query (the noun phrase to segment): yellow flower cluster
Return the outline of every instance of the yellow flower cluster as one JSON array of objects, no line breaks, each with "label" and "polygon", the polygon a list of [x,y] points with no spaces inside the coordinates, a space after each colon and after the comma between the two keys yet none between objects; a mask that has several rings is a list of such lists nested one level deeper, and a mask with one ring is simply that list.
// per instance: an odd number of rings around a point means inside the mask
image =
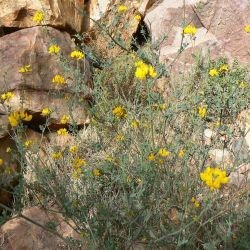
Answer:
[{"label": "yellow flower cluster", "polygon": [[11,126],[14,127],[18,126],[18,124],[20,120],[25,121],[31,121],[32,117],[32,115],[30,115],[24,111],[22,110],[18,111],[16,111],[11,113],[8,118]]},{"label": "yellow flower cluster", "polygon": [[200,204],[198,200],[196,200],[193,196],[191,200],[193,204],[194,202],[195,207],[198,208],[200,207]]},{"label": "yellow flower cluster", "polygon": [[248,33],[250,33],[250,25],[248,25],[244,27],[244,30]]},{"label": "yellow flower cluster", "polygon": [[0,166],[2,166],[4,161],[2,161],[4,160],[0,158]]},{"label": "yellow flower cluster", "polygon": [[159,149],[157,154],[162,157],[166,157],[170,155],[170,152],[164,148],[161,148]]},{"label": "yellow flower cluster", "polygon": [[135,120],[133,120],[133,122],[132,120],[130,124],[131,128],[135,128],[134,129],[139,127],[139,121]]},{"label": "yellow flower cluster", "polygon": [[117,8],[118,12],[126,11],[128,8],[125,6],[123,5],[118,6],[118,10]]},{"label": "yellow flower cluster", "polygon": [[116,140],[119,141],[124,141],[125,140],[125,136],[123,134],[119,134],[116,136]]},{"label": "yellow flower cluster", "polygon": [[142,19],[141,15],[138,14],[134,16],[134,20],[139,21],[141,21],[141,17]]},{"label": "yellow flower cluster", "polygon": [[53,83],[58,84],[65,84],[66,82],[64,77],[60,75],[55,75],[53,79],[52,80]]},{"label": "yellow flower cluster", "polygon": [[96,169],[93,170],[93,175],[97,177],[99,177],[101,174],[100,170]]},{"label": "yellow flower cluster", "polygon": [[69,151],[71,154],[75,154],[78,150],[78,147],[75,145],[74,145],[70,147]]},{"label": "yellow flower cluster", "polygon": [[87,163],[84,160],[78,157],[74,159],[72,163],[73,170],[72,177],[76,179],[79,179],[80,177],[81,172],[82,174],[82,167]]},{"label": "yellow flower cluster", "polygon": [[178,156],[179,158],[183,158],[185,156],[185,152],[182,148],[179,152]]},{"label": "yellow flower cluster", "polygon": [[85,57],[84,53],[80,51],[76,50],[74,51],[72,51],[70,55],[72,58],[77,58],[75,59],[80,60]]},{"label": "yellow flower cluster", "polygon": [[61,119],[61,124],[67,124],[69,122],[70,118],[68,115],[63,115]]},{"label": "yellow flower cluster", "polygon": [[72,163],[73,168],[79,168],[83,166],[84,165],[86,165],[86,162],[82,159],[78,157],[74,159]]},{"label": "yellow flower cluster", "polygon": [[161,166],[164,162],[165,158],[169,156],[170,154],[170,152],[164,148],[159,148],[158,152],[156,154],[152,153],[149,154],[148,159],[150,161],[154,161],[156,158],[157,156],[158,162]]},{"label": "yellow flower cluster", "polygon": [[209,73],[210,76],[216,76],[220,73],[215,69],[214,68],[210,70]]},{"label": "yellow flower cluster", "polygon": [[119,118],[123,118],[126,117],[126,109],[125,111],[124,107],[120,106],[115,107],[112,111],[112,112],[115,116]]},{"label": "yellow flower cluster", "polygon": [[184,35],[185,34],[194,35],[197,33],[197,28],[194,26],[190,24],[190,25],[185,26],[183,30]]},{"label": "yellow flower cluster", "polygon": [[63,136],[68,135],[68,132],[66,128],[62,128],[58,130],[57,129],[57,134]]},{"label": "yellow flower cluster", "polygon": [[42,111],[42,116],[49,116],[51,113],[52,112],[50,108],[49,110],[48,106],[46,109],[45,107]]},{"label": "yellow flower cluster", "polygon": [[207,110],[206,107],[199,106],[198,109],[198,113],[201,118],[204,118],[206,115]]},{"label": "yellow flower cluster", "polygon": [[19,69],[19,73],[23,73],[32,72],[31,65],[26,65],[24,66]]},{"label": "yellow flower cluster", "polygon": [[224,73],[228,71],[229,69],[229,68],[228,64],[223,64],[223,65],[218,68],[220,69],[214,69],[216,68],[210,69],[209,74],[209,75],[213,77],[213,76],[217,76],[221,73]]},{"label": "yellow flower cluster", "polygon": [[59,159],[62,158],[62,152],[60,151],[56,153],[54,153],[56,152],[52,153],[52,157],[55,159]]},{"label": "yellow flower cluster", "polygon": [[51,45],[49,48],[49,54],[56,54],[60,52],[60,47],[59,46],[54,44],[55,45]]},{"label": "yellow flower cluster", "polygon": [[38,22],[36,23],[41,23],[44,19],[44,13],[41,11],[36,11],[34,17],[33,16],[33,21]]},{"label": "yellow flower cluster", "polygon": [[215,168],[207,167],[205,171],[201,173],[200,172],[200,177],[202,181],[204,181],[207,186],[210,187],[211,190],[218,189],[220,188],[222,184],[224,184],[228,183],[229,179],[226,175],[226,171],[223,171],[218,168]]},{"label": "yellow flower cluster", "polygon": [[4,93],[1,95],[1,99],[4,101],[8,101],[14,97],[14,93],[12,92],[6,92],[8,93]]},{"label": "yellow flower cluster", "polygon": [[148,76],[152,77],[150,78],[154,78],[158,75],[157,74],[153,66],[151,65],[149,65],[145,63],[141,60],[135,63],[136,69],[135,74],[136,78],[141,79],[139,80],[143,80]]},{"label": "yellow flower cluster", "polygon": [[30,140],[26,140],[24,144],[25,147],[28,148],[29,148],[30,144],[31,146],[31,141]]}]

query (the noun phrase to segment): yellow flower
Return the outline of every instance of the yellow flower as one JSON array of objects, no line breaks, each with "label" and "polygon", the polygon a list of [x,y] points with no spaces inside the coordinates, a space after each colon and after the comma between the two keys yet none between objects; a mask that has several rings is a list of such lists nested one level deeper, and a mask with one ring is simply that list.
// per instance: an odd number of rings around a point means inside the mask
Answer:
[{"label": "yellow flower", "polygon": [[61,124],[65,124],[68,123],[68,122],[70,118],[68,115],[63,115],[61,119]]},{"label": "yellow flower", "polygon": [[250,33],[250,25],[248,25],[244,27],[244,30],[248,33]]},{"label": "yellow flower", "polygon": [[115,116],[119,118],[124,118],[126,115],[126,111],[122,106],[118,106],[116,107],[112,110],[112,111]]},{"label": "yellow flower", "polygon": [[2,161],[4,160],[0,158],[0,166],[2,166],[4,161]]},{"label": "yellow flower", "polygon": [[241,81],[239,84],[239,88],[244,88],[248,86],[249,84],[249,83]]},{"label": "yellow flower", "polygon": [[19,113],[20,118],[24,121],[31,121],[32,119],[32,115],[28,115],[28,113],[22,110],[20,110]]},{"label": "yellow flower", "polygon": [[156,74],[154,67],[150,65],[149,68],[149,76],[153,78],[155,78],[157,76],[157,72]]},{"label": "yellow flower", "polygon": [[55,159],[59,159],[62,158],[62,152],[60,151],[56,153],[52,153],[52,157]]},{"label": "yellow flower", "polygon": [[114,161],[113,157],[111,155],[107,154],[105,158],[106,158],[107,161],[112,162]]},{"label": "yellow flower", "polygon": [[16,127],[18,125],[19,119],[19,113],[18,112],[14,112],[10,114],[8,118],[9,121],[11,126],[14,127]]},{"label": "yellow flower", "polygon": [[28,148],[30,146],[31,142],[30,140],[26,140],[24,144],[25,147]]},{"label": "yellow flower", "polygon": [[76,145],[72,145],[74,146],[70,147],[69,151],[71,154],[75,154],[78,150],[78,147]]},{"label": "yellow flower", "polygon": [[221,73],[222,72],[227,72],[229,70],[229,66],[226,64],[225,64],[221,66],[218,71]]},{"label": "yellow flower", "polygon": [[128,182],[126,183],[131,183],[132,180],[131,177],[128,176],[126,181]]},{"label": "yellow flower", "polygon": [[11,152],[11,148],[9,147],[6,148],[6,153],[10,153]]},{"label": "yellow flower", "polygon": [[135,63],[136,69],[135,74],[136,78],[141,79],[139,80],[144,80],[148,75],[152,78],[154,78],[158,75],[157,74],[155,71],[154,67],[151,65],[149,65],[145,63],[141,60],[140,60]]},{"label": "yellow flower", "polygon": [[75,59],[80,60],[85,57],[84,53],[80,51],[76,50],[74,51],[72,51],[70,55],[72,58],[77,58]]},{"label": "yellow flower", "polygon": [[14,93],[12,92],[6,92],[8,93],[4,93],[1,95],[1,99],[4,101],[8,101],[14,97]]},{"label": "yellow flower", "polygon": [[82,159],[78,157],[74,159],[72,165],[74,168],[79,168],[83,166],[84,165],[86,165],[86,162]]},{"label": "yellow flower", "polygon": [[158,163],[159,165],[163,165],[164,164],[164,160],[165,159],[162,158],[158,159]]},{"label": "yellow flower", "polygon": [[19,69],[19,73],[23,73],[32,72],[31,65],[26,65],[24,66]]},{"label": "yellow flower", "polygon": [[121,4],[118,8],[118,12],[126,11],[128,8],[126,6],[122,5]]},{"label": "yellow flower", "polygon": [[139,184],[143,181],[139,178],[135,178],[137,179],[135,180],[137,184]]},{"label": "yellow flower", "polygon": [[57,134],[60,135],[64,136],[69,134],[68,133],[68,132],[66,128],[60,128],[62,129],[57,130]]},{"label": "yellow flower", "polygon": [[185,34],[195,35],[197,32],[197,28],[194,26],[192,25],[188,25],[184,27],[183,32]]},{"label": "yellow flower", "polygon": [[49,48],[49,54],[56,54],[60,52],[60,47],[57,45],[51,45]]},{"label": "yellow flower", "polygon": [[93,175],[97,176],[97,177],[101,175],[100,170],[96,169],[93,170]]},{"label": "yellow flower", "polygon": [[193,196],[191,200],[193,202],[196,208],[199,208],[200,206],[200,204],[198,200],[196,200]]},{"label": "yellow flower", "polygon": [[80,179],[80,174],[82,173],[82,169],[80,168],[76,169],[72,174],[72,177],[75,179]]},{"label": "yellow flower", "polygon": [[178,156],[181,158],[183,158],[185,155],[185,151],[181,149],[179,152]]},{"label": "yellow flower", "polygon": [[158,155],[162,157],[166,157],[170,155],[170,152],[163,148],[160,148],[158,151]]},{"label": "yellow flower", "polygon": [[226,171],[223,171],[218,168],[215,168],[207,167],[205,171],[200,173],[200,177],[203,182],[205,182],[205,183],[211,190],[218,189],[220,188],[222,184],[224,184],[228,183],[229,179],[226,175]]},{"label": "yellow flower", "polygon": [[167,106],[166,104],[160,104],[159,107],[161,110],[166,110]]},{"label": "yellow flower", "polygon": [[123,134],[119,134],[116,136],[116,140],[120,141],[124,141],[125,140],[125,136]]},{"label": "yellow flower", "polygon": [[36,23],[41,23],[44,19],[44,13],[41,11],[36,11],[34,17],[33,16],[33,21],[38,22]]},{"label": "yellow flower", "polygon": [[141,17],[142,19],[141,15],[138,14],[134,16],[134,19],[137,21],[141,21]]},{"label": "yellow flower", "polygon": [[212,69],[209,71],[209,75],[213,77],[213,76],[217,76],[219,73],[216,69]]},{"label": "yellow flower", "polygon": [[50,115],[52,111],[48,108],[44,108],[42,111],[42,116],[49,116]]},{"label": "yellow flower", "polygon": [[133,120],[130,124],[131,127],[133,128],[137,128],[139,126],[139,122],[137,120]]},{"label": "yellow flower", "polygon": [[60,75],[55,75],[55,76],[52,80],[53,83],[58,84],[65,84],[66,83],[64,77]]},{"label": "yellow flower", "polygon": [[137,66],[135,73],[136,78],[141,79],[139,80],[144,80],[146,77],[149,71],[149,66],[141,60],[139,62],[138,60],[135,64],[136,68]]},{"label": "yellow flower", "polygon": [[206,108],[206,107],[199,106],[198,109],[198,113],[201,118],[204,118],[206,114],[207,109]]},{"label": "yellow flower", "polygon": [[153,161],[155,159],[155,155],[152,153],[150,153],[148,157],[149,162],[150,161]]}]

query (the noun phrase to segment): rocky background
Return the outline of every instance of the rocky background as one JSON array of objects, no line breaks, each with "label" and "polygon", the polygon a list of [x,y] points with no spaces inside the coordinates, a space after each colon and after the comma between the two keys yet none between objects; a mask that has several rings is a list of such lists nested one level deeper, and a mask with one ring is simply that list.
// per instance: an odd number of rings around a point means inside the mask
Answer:
[{"label": "rocky background", "polygon": [[[12,91],[16,97],[10,102],[10,106],[15,109],[23,108],[33,115],[34,119],[27,123],[29,128],[27,139],[34,141],[40,139],[39,125],[42,119],[41,110],[49,104],[55,111],[50,126],[52,132],[60,127],[60,118],[65,112],[65,98],[59,98],[47,94],[53,90],[51,80],[60,68],[59,62],[51,58],[47,51],[52,37],[63,50],[69,53],[77,47],[71,37],[77,33],[87,32],[91,34],[95,33],[93,20],[97,20],[109,14],[110,8],[117,2],[113,0],[0,0],[0,82],[1,92]],[[127,0],[122,4],[130,6],[132,13],[141,13],[143,21],[133,23],[132,27],[127,36],[132,36],[138,30],[138,26],[146,24],[153,42],[167,35],[167,39],[161,43],[158,49],[160,60],[168,65],[174,74],[184,72],[193,62],[192,53],[200,52],[204,55],[210,54],[212,58],[226,56],[231,63],[236,58],[241,64],[250,65],[250,34],[246,33],[243,27],[250,24],[250,0],[229,0],[225,1],[207,0],[186,0],[186,6],[183,5],[183,0]],[[26,221],[22,217],[10,221],[3,226],[0,233],[0,248],[4,245],[5,249],[67,249],[61,239],[54,240],[50,234],[42,231],[42,229]],[[0,157],[5,161],[9,160],[10,154],[6,153],[6,149],[15,147],[10,135],[11,132],[6,111],[0,105]],[[48,214],[36,207],[27,210],[23,213],[44,225],[51,216],[61,224],[61,235],[76,237],[69,226],[62,222],[60,217],[52,214]],[[82,101],[82,107],[73,111],[78,114],[77,126],[82,126],[89,123],[89,118],[86,112],[91,97],[86,93]],[[182,41],[182,28],[183,20],[187,23],[193,23],[198,29],[194,43],[188,40]],[[38,25],[31,19],[37,10],[43,10],[46,14],[45,23],[48,27],[47,34],[42,26]],[[237,185],[249,174],[250,166],[241,166],[232,181]],[[238,118],[239,125],[248,131],[250,128],[250,111],[245,110]],[[223,160],[230,161],[230,153],[214,149],[211,153],[211,158],[219,162]],[[92,64],[86,59],[82,66],[87,73],[85,81],[91,90],[91,70]],[[11,203],[11,196],[1,187],[0,194],[0,202],[7,205]],[[18,70],[25,65],[32,65],[32,74],[21,75]],[[249,155],[250,141],[249,132],[244,139],[244,153]],[[187,45],[186,49],[177,60],[175,59],[180,47],[181,42]],[[44,138],[44,148],[53,138],[53,133]],[[207,130],[205,135],[208,141],[213,137],[213,131]],[[70,88],[60,89],[70,98],[71,92]],[[20,100],[20,96],[25,96],[25,99]],[[62,140],[59,144],[66,144]],[[81,15],[82,10],[86,15]],[[65,140],[71,140],[70,136]],[[17,167],[15,162],[12,166]]]}]

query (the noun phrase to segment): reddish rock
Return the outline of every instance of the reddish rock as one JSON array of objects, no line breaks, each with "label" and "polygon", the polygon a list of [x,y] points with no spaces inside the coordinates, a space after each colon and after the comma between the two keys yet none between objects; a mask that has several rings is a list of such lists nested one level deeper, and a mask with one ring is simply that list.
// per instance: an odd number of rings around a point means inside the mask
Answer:
[{"label": "reddish rock", "polygon": [[[145,20],[151,32],[153,41],[160,40],[164,35],[168,35],[166,39],[161,45],[159,49],[161,61],[165,61],[170,66],[174,61],[178,71],[183,72],[186,65],[190,65],[194,62],[192,54],[201,51],[203,55],[207,55],[210,49],[212,57],[227,56],[231,61],[235,58],[239,59],[242,63],[248,63],[250,58],[250,35],[244,31],[244,27],[250,24],[250,6],[249,1],[238,1],[234,0],[224,1],[206,0],[202,1],[198,0],[187,0],[185,7],[182,0],[170,1],[172,0],[164,0],[156,3],[149,9],[146,15]],[[187,45],[184,52],[176,60],[176,56],[181,46],[183,25],[184,20],[186,25],[191,23],[197,27],[197,31],[195,41],[191,39],[189,35],[185,35],[182,43]]]},{"label": "reddish rock", "polygon": [[[72,72],[76,67],[76,59],[69,58],[70,53],[75,47],[68,33],[58,31],[53,28],[48,28],[46,32],[43,27],[34,27],[18,31],[0,38],[0,85],[2,92],[9,91],[14,91],[15,97],[8,102],[10,106],[14,111],[22,107],[32,113],[40,113],[42,109],[48,107],[54,111],[51,116],[52,118],[51,122],[55,123],[59,123],[62,115],[69,113],[70,108],[75,120],[78,124],[83,124],[87,118],[86,111],[88,104],[87,98],[90,94],[91,89],[87,85],[90,85],[90,70],[88,61],[84,59],[77,63],[82,72],[81,79],[82,86],[86,85],[85,89],[90,93],[82,92],[78,95],[73,97],[72,90],[75,86],[75,78]],[[70,63],[68,67],[73,67],[66,72],[62,63],[58,60],[56,55],[52,55],[48,53],[48,48],[53,42],[60,46],[61,51]],[[52,83],[52,79],[57,74],[63,75],[66,80],[67,84],[58,87]],[[18,73],[19,69],[26,65],[30,65],[32,72],[22,73]],[[2,105],[0,105],[0,111],[4,112],[7,109]]]},{"label": "reddish rock", "polygon": [[84,30],[84,17],[80,13],[83,9],[85,0],[21,0],[15,1],[17,0],[0,0],[0,7],[1,11],[0,16],[0,27],[15,28],[25,28],[32,27],[38,24],[32,20],[34,15],[37,10],[45,12],[44,22],[41,24],[46,24],[61,29],[75,32],[80,32]]},{"label": "reddish rock", "polygon": [[[53,234],[34,224],[21,217],[17,217],[5,223],[1,228],[0,233],[1,244],[1,249],[8,250],[18,250],[22,249],[29,250],[50,250],[65,249],[69,249],[65,242],[61,239]],[[56,227],[57,232],[64,237],[71,237],[75,239],[80,239],[79,235],[65,222],[62,216],[45,211],[37,207],[27,208],[23,213],[23,215],[34,221],[39,224],[45,227],[49,223],[53,223]],[[68,221],[73,227],[72,222]]]}]

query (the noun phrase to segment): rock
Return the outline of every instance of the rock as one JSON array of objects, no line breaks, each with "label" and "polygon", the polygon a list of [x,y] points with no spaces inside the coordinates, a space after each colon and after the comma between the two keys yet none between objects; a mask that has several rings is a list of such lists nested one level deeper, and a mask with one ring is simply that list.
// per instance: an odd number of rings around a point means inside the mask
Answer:
[{"label": "rock", "polygon": [[[107,34],[104,35],[103,29],[100,29],[100,25],[94,25],[92,21],[90,24],[90,28],[91,34],[95,44],[98,44],[98,49],[100,52],[102,58],[107,58],[116,57],[122,53],[127,53],[126,49],[127,49],[130,50],[129,45],[133,45],[135,40],[142,40],[146,39],[141,35],[140,36],[138,30],[142,27],[146,30],[143,20],[147,9],[156,1],[154,0],[130,1],[123,1],[117,4],[117,1],[111,0],[107,1],[95,0],[90,2],[90,13],[92,13],[92,17],[96,20],[100,17],[99,12],[99,8],[96,8],[101,1],[104,5],[99,4],[101,12],[102,10],[101,6],[105,6],[103,8],[104,11],[99,23],[101,23],[102,27],[112,27],[112,29],[119,27],[119,31],[116,36],[119,37],[120,43],[121,46],[111,46],[111,39],[107,37]],[[123,5],[127,7],[127,10],[119,12],[118,7],[119,5]],[[135,18],[136,15],[138,15],[142,18],[139,20]],[[127,47],[128,48],[125,49],[120,47]],[[94,13],[97,11],[97,14]],[[147,33],[145,36],[147,37]]]},{"label": "rock", "polygon": [[250,185],[250,165],[249,163],[247,164],[243,164],[241,165],[236,169],[232,172],[230,173],[229,177],[230,181],[229,184],[237,187],[241,187],[247,184],[248,182]]},{"label": "rock", "polygon": [[[41,112],[43,108],[48,107],[54,111],[51,115],[51,122],[56,123],[60,123],[60,118],[64,115],[69,114],[71,111],[74,119],[77,124],[83,124],[87,118],[86,109],[88,106],[88,100],[91,89],[87,86],[90,86],[90,69],[88,61],[84,59],[78,65],[82,72],[85,72],[85,76],[82,75],[81,86],[84,90],[73,96],[72,92],[76,89],[74,78],[73,71],[69,69],[66,74],[62,63],[58,60],[56,55],[52,55],[48,53],[48,49],[53,40],[60,47],[62,52],[69,61],[70,64],[65,67],[76,67],[76,60],[69,57],[70,52],[75,49],[74,45],[70,38],[69,34],[59,31],[53,28],[48,28],[47,32],[41,27],[34,27],[18,31],[0,38],[0,86],[3,91],[14,91],[15,97],[8,102],[10,107],[15,110],[21,108],[28,110],[33,114]],[[63,75],[67,82],[66,86],[59,87],[55,86],[52,82],[53,77],[58,74]],[[19,69],[26,65],[30,65],[33,72],[19,73]],[[5,110],[0,104],[0,112]]]},{"label": "rock", "polygon": [[245,141],[248,146],[248,150],[250,151],[250,109],[246,110],[245,110],[240,113],[237,118],[237,124],[240,128],[244,135],[244,137]]},{"label": "rock", "polygon": [[[163,0],[151,7],[148,11],[145,17],[145,21],[151,32],[153,41],[159,41],[165,34],[167,37],[159,48],[160,60],[165,62],[169,65],[176,65],[175,70],[181,72],[194,62],[194,58],[189,55],[202,51],[202,55],[207,55],[210,50],[212,58],[226,55],[231,60],[236,58],[243,63],[248,63],[249,59],[250,43],[248,42],[249,36],[244,30],[244,26],[249,25],[250,21],[249,13],[250,9],[249,1],[238,1],[234,0],[224,1],[209,0],[204,1],[196,0],[186,0],[185,9],[182,0],[170,1],[172,0]],[[185,10],[185,24],[191,23],[197,27],[197,31],[194,42],[189,35],[185,35],[182,42],[182,32],[183,30],[182,24],[184,20],[184,8]],[[182,43],[187,45],[185,50],[177,59],[176,57]]]},{"label": "rock", "polygon": [[[17,217],[5,223],[1,228],[0,233],[1,240],[2,246],[1,244],[2,249],[9,250],[17,250],[21,249],[30,250],[36,249],[37,250],[48,250],[69,249],[65,242],[61,239],[53,234],[34,224],[21,217]],[[56,227],[57,232],[64,237],[70,237],[75,239],[79,239],[80,237],[64,220],[64,218],[58,214],[46,211],[38,207],[32,207],[23,211],[23,215],[45,227],[50,223],[51,225],[53,223]],[[72,222],[68,220],[68,223],[74,226]]]},{"label": "rock", "polygon": [[209,129],[205,129],[204,132],[205,143],[206,145],[210,145],[212,140],[212,137],[215,136],[215,132],[213,130]]},{"label": "rock", "polygon": [[227,149],[222,149],[224,150],[218,149],[213,149],[209,151],[209,155],[212,161],[216,163],[217,164],[230,164],[232,163],[232,159],[231,155]]},{"label": "rock", "polygon": [[1,11],[0,16],[0,27],[15,28],[25,28],[32,27],[38,25],[32,20],[36,11],[43,11],[45,14],[44,22],[41,24],[45,24],[51,26],[71,32],[82,32],[85,28],[84,16],[80,13],[83,9],[85,0],[21,0],[17,1],[13,0],[0,0],[0,7]]},{"label": "rock", "polygon": [[[88,1],[86,8],[88,10],[90,18],[96,21],[100,20],[102,17],[106,15],[106,14],[109,9],[111,2],[115,2],[111,0],[90,0],[92,1]],[[86,23],[88,28],[92,28],[94,24],[95,23],[87,18],[86,19]]]}]

